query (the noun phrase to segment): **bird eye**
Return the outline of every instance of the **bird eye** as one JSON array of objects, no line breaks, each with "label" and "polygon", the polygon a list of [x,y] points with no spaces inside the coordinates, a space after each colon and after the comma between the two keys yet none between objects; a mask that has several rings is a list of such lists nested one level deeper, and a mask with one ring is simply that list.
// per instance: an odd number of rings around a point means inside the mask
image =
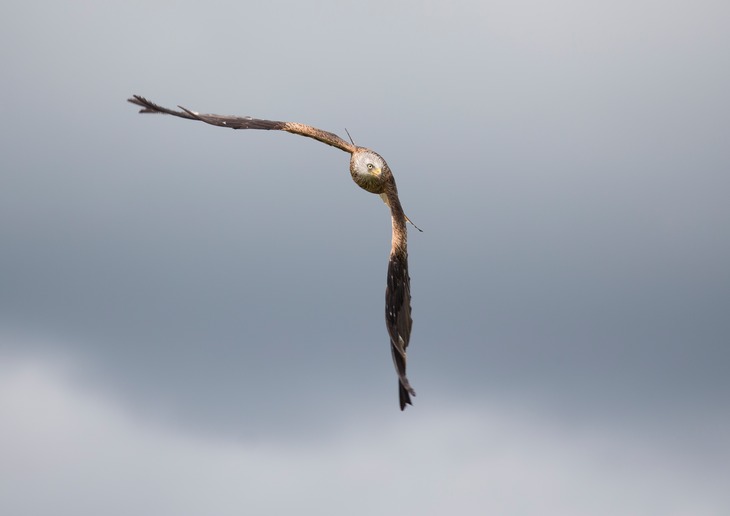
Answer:
[{"label": "bird eye", "polygon": [[370,170],[374,168],[373,164],[372,163],[368,163],[367,166],[368,169]]}]

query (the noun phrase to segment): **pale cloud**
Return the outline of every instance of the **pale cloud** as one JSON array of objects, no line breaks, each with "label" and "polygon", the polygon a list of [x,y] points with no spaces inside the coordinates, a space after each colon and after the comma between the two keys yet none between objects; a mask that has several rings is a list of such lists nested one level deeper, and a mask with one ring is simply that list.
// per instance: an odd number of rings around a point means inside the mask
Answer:
[{"label": "pale cloud", "polygon": [[449,514],[662,515],[717,515],[730,502],[718,470],[700,470],[685,462],[681,450],[672,450],[655,441],[614,428],[591,425],[575,429],[546,416],[502,406],[444,408],[425,414],[414,411],[384,422],[363,416],[343,424],[333,439],[317,441],[280,440],[236,441],[208,438],[138,414],[80,384],[71,367],[49,359],[4,359],[0,372],[0,512],[13,515],[244,514]]}]

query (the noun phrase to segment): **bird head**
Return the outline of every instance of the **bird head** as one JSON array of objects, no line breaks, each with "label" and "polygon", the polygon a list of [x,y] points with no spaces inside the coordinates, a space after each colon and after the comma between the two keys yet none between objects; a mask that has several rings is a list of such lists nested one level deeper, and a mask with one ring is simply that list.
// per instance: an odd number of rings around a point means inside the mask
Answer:
[{"label": "bird head", "polygon": [[386,184],[391,174],[389,167],[383,158],[375,152],[366,148],[358,147],[352,155],[350,165],[351,176],[356,184],[367,191],[376,194],[380,194],[384,193]]}]

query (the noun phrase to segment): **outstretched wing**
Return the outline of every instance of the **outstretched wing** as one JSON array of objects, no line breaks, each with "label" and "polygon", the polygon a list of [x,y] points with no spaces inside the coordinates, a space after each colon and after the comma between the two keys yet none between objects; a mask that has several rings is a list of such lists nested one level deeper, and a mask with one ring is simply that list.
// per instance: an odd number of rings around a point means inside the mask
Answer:
[{"label": "outstretched wing", "polygon": [[198,120],[216,126],[238,129],[280,130],[307,137],[312,138],[326,144],[340,149],[351,154],[357,149],[354,145],[344,140],[335,134],[303,124],[292,122],[274,121],[244,117],[196,113],[181,106],[177,106],[183,111],[178,111],[160,106],[139,95],[135,95],[127,101],[141,107],[140,113],[154,113],[165,114],[193,120]]},{"label": "outstretched wing", "polygon": [[412,325],[411,310],[410,278],[408,268],[407,239],[406,217],[404,213],[398,197],[396,185],[391,172],[387,169],[390,179],[386,186],[385,199],[391,211],[392,227],[392,246],[388,265],[385,302],[385,311],[386,325],[390,339],[392,355],[399,382],[399,397],[401,410],[405,409],[406,404],[412,404],[410,397],[416,395],[408,380],[406,374],[406,349],[409,343]]},{"label": "outstretched wing", "polygon": [[412,324],[410,300],[410,280],[408,271],[407,254],[395,252],[390,255],[388,270],[386,292],[386,324],[390,338],[392,355],[399,382],[399,398],[401,411],[405,409],[406,404],[412,404],[410,396],[415,396],[415,391],[411,386],[406,376],[406,351],[410,338]]}]

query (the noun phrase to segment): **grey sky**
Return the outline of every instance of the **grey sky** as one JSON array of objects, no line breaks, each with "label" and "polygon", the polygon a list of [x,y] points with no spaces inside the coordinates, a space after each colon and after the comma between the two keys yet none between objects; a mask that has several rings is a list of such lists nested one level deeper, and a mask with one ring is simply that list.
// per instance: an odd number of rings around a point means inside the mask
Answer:
[{"label": "grey sky", "polygon": [[[506,2],[491,2],[245,3],[236,2],[8,3],[0,19],[0,62],[3,70],[0,133],[0,429],[16,462],[0,464],[0,477],[16,479],[0,498],[12,514],[47,514],[50,506],[71,514],[99,514],[73,487],[57,493],[55,479],[69,475],[113,497],[143,469],[156,489],[142,493],[157,514],[199,513],[215,499],[220,512],[290,513],[284,501],[260,509],[284,491],[303,514],[341,513],[351,502],[363,513],[443,513],[452,506],[465,513],[560,514],[717,514],[727,504],[727,435],[730,343],[730,202],[730,37],[725,29],[730,9],[722,2]],[[424,232],[409,234],[414,326],[408,375],[418,393],[413,407],[400,414],[382,311],[391,222],[384,204],[351,183],[346,153],[284,133],[230,131],[169,117],[141,116],[124,100],[135,92],[167,106],[308,123],[344,136],[346,126],[357,143],[382,153],[395,173],[404,208]],[[210,475],[175,475],[175,461],[189,461]],[[23,509],[24,492],[47,494]],[[573,496],[573,478],[592,499]],[[132,450],[133,460],[114,448],[116,441]],[[119,514],[142,510],[134,503],[119,507]],[[388,485],[409,478],[402,494]],[[48,445],[46,432],[64,437]],[[342,494],[328,501],[329,485]]]}]

